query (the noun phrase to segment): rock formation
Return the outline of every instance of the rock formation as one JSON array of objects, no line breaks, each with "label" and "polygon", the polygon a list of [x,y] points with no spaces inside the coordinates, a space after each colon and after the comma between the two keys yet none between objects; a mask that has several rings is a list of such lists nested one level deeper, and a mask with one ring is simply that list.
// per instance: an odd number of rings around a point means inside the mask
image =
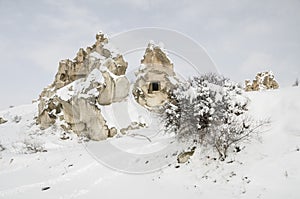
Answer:
[{"label": "rock formation", "polygon": [[270,70],[269,72],[263,72],[257,73],[257,74],[255,78],[256,79],[251,82],[250,80],[245,80],[245,91],[256,91],[268,89],[278,89],[279,87],[279,85],[275,79],[273,74]]},{"label": "rock formation", "polygon": [[65,130],[71,130],[78,134],[83,135],[95,140],[102,140],[108,137],[116,134],[116,128],[109,129],[104,118],[101,113],[101,106],[107,105],[124,100],[128,96],[130,86],[129,82],[125,75],[128,63],[124,60],[122,55],[118,54],[110,49],[107,37],[102,33],[96,34],[96,41],[94,45],[85,49],[80,48],[76,56],[73,60],[66,59],[59,62],[58,72],[55,76],[54,82],[43,90],[39,97],[38,114],[37,122],[41,128],[47,128],[58,121]]},{"label": "rock formation", "polygon": [[177,156],[177,162],[181,164],[188,162],[188,160],[189,160],[191,156],[193,156],[194,153],[196,149],[196,147],[193,147],[190,151],[186,151],[181,153]]},{"label": "rock formation", "polygon": [[141,61],[141,65],[139,69],[136,73],[137,79],[134,85],[133,90],[133,94],[137,102],[141,105],[151,110],[155,110],[167,101],[169,100],[169,93],[178,81],[173,68],[173,64],[167,56],[163,49],[156,45],[152,42],[150,42]]},{"label": "rock formation", "polygon": [[6,120],[1,117],[0,118],[0,124],[6,123],[8,121]]}]

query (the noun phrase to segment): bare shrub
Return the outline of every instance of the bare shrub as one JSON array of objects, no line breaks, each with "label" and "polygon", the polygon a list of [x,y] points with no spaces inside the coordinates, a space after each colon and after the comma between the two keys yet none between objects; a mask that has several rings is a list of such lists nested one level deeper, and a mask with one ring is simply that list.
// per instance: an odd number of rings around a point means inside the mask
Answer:
[{"label": "bare shrub", "polygon": [[258,137],[260,132],[265,125],[269,124],[268,120],[259,121],[255,121],[248,117],[240,118],[233,121],[228,125],[213,126],[211,130],[207,136],[205,140],[209,146],[213,146],[219,154],[219,158],[224,161],[227,156],[228,151],[231,147],[240,148],[238,146],[241,142],[250,141],[256,137]]}]

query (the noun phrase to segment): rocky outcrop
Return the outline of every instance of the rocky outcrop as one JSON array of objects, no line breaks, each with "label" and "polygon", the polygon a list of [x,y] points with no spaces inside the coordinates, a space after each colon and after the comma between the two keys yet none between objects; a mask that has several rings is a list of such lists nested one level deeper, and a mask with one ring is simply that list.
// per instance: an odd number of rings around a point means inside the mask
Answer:
[{"label": "rocky outcrop", "polygon": [[186,151],[181,153],[177,156],[177,162],[181,164],[183,164],[187,162],[189,161],[187,160],[189,160],[191,156],[193,156],[194,153],[196,149],[196,147],[193,147],[190,151]]},{"label": "rocky outcrop", "polygon": [[151,110],[156,110],[162,105],[169,100],[169,94],[170,92],[178,82],[173,68],[173,64],[170,60],[167,55],[161,47],[151,42],[149,43],[142,60],[141,61],[141,65],[139,69],[136,73],[137,79],[134,85],[133,90],[133,94],[137,102],[141,105]]},{"label": "rocky outcrop", "polygon": [[91,139],[96,140],[102,140],[107,138],[110,130],[106,124],[105,120],[100,111],[96,106],[90,103],[90,101],[83,98],[77,98],[70,101],[70,102],[66,101],[62,101],[64,121],[69,125],[64,127],[73,130],[76,134],[86,136]]},{"label": "rocky outcrop", "polygon": [[68,59],[60,61],[57,74],[55,76],[54,82],[43,90],[39,98],[38,113],[37,122],[41,128],[47,128],[56,122],[60,122],[62,127],[66,130],[70,130],[80,135],[84,135],[95,140],[102,140],[108,137],[116,134],[116,128],[109,129],[104,118],[101,113],[101,107],[116,102],[122,101],[128,96],[130,85],[128,80],[125,75],[128,63],[123,58],[123,56],[117,53],[109,47],[108,40],[106,36],[102,33],[96,34],[96,40],[95,44],[85,50],[81,47],[73,60]]},{"label": "rocky outcrop", "polygon": [[0,124],[6,123],[8,121],[6,120],[1,117],[0,118]]},{"label": "rocky outcrop", "polygon": [[268,89],[278,89],[279,87],[279,85],[275,79],[273,74],[270,70],[269,72],[263,72],[257,73],[257,74],[255,78],[256,79],[251,82],[250,80],[245,80],[245,91],[256,91]]}]

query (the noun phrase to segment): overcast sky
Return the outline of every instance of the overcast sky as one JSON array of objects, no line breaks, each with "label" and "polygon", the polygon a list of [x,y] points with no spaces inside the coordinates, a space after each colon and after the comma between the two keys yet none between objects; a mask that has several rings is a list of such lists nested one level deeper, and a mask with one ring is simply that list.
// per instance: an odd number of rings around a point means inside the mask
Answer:
[{"label": "overcast sky", "polygon": [[73,58],[80,47],[85,47],[94,43],[96,33],[101,30],[109,35],[140,27],[162,27],[177,30],[191,37],[204,47],[215,62],[220,72],[234,80],[242,83],[246,78],[253,79],[257,71],[272,70],[282,87],[291,86],[297,77],[300,77],[300,0],[271,1],[261,0],[222,0],[218,1],[212,0],[203,1],[199,0],[192,1],[178,0],[80,0],[73,1],[31,0],[0,0],[0,96],[0,110],[12,105],[17,105],[31,103],[31,99],[36,99],[43,88],[52,82],[58,67],[59,60],[67,58]]}]

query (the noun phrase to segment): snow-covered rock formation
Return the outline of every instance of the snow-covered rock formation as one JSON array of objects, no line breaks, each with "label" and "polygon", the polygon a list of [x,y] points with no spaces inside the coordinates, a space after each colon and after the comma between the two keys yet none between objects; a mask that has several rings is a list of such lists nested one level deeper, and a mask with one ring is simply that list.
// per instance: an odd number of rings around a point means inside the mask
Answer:
[{"label": "snow-covered rock formation", "polygon": [[166,53],[161,47],[157,45],[150,41],[146,50],[139,69],[136,73],[137,79],[134,85],[133,90],[133,94],[137,102],[141,105],[151,110],[153,110],[159,107],[167,101],[169,100],[169,93],[172,89],[178,82],[176,75],[174,71],[173,64],[168,57]]},{"label": "snow-covered rock formation", "polygon": [[38,114],[37,121],[41,128],[47,128],[59,120],[63,128],[67,130],[71,130],[78,134],[82,134],[94,140],[103,140],[115,133],[117,129],[113,128],[109,129],[104,118],[101,113],[100,107],[124,100],[128,96],[130,84],[125,75],[128,63],[124,60],[122,55],[118,54],[109,46],[107,37],[102,33],[96,34],[96,41],[94,45],[85,49],[80,48],[76,56],[73,61],[68,59],[60,61],[58,70],[54,82],[43,90],[39,98]]},{"label": "snow-covered rock formation", "polygon": [[250,80],[245,80],[245,91],[256,91],[268,89],[277,89],[279,88],[279,84],[277,82],[274,77],[274,74],[270,71],[268,72],[261,72],[256,74],[255,80],[252,81],[252,84]]}]

